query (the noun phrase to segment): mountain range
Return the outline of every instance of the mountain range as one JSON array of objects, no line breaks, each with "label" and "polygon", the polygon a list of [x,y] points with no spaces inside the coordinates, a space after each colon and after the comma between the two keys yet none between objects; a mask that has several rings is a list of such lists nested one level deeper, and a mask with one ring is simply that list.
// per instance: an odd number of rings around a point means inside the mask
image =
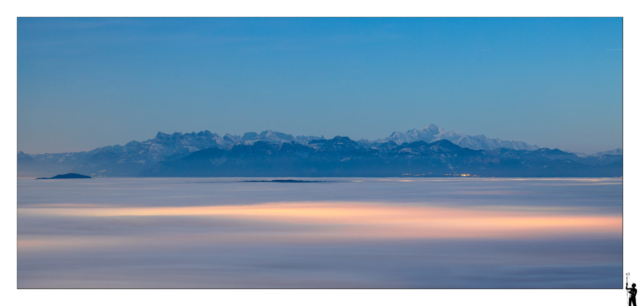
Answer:
[{"label": "mountain range", "polygon": [[519,141],[508,141],[489,138],[483,135],[472,136],[443,129],[431,123],[421,129],[413,129],[406,132],[394,132],[389,137],[372,141],[363,139],[356,141],[340,136],[330,139],[314,136],[296,136],[268,130],[261,133],[248,132],[241,136],[228,134],[223,136],[207,131],[195,133],[158,133],[155,138],[141,142],[133,140],[125,145],[107,146],[84,152],[33,154],[18,152],[18,176],[51,175],[71,170],[96,177],[107,176],[345,176],[457,175],[546,177],[551,176],[622,176],[622,149],[617,149],[592,155],[576,154],[554,149],[541,148]]},{"label": "mountain range", "polygon": [[420,141],[431,142],[441,140],[448,140],[461,147],[479,150],[491,150],[503,148],[518,150],[535,150],[539,147],[535,145],[530,145],[521,141],[507,141],[495,138],[489,138],[484,135],[471,136],[453,131],[446,131],[434,124],[430,124],[421,129],[413,129],[404,133],[400,132],[393,132],[388,138],[376,140],[379,142],[385,142],[392,141],[398,144]]}]

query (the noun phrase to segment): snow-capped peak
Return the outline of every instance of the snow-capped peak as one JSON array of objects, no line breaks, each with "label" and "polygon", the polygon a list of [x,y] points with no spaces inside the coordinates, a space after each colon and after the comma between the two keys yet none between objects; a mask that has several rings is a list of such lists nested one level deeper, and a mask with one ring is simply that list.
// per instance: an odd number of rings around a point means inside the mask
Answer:
[{"label": "snow-capped peak", "polygon": [[495,138],[489,138],[484,135],[471,136],[453,131],[447,131],[434,124],[429,124],[421,129],[411,129],[404,133],[396,131],[386,138],[377,140],[377,142],[386,142],[391,141],[397,144],[408,143],[419,141],[424,141],[428,143],[445,139],[450,141],[459,146],[479,150],[491,150],[500,148],[504,148],[520,150],[535,150],[539,148],[534,145],[530,145],[520,141],[506,141]]}]

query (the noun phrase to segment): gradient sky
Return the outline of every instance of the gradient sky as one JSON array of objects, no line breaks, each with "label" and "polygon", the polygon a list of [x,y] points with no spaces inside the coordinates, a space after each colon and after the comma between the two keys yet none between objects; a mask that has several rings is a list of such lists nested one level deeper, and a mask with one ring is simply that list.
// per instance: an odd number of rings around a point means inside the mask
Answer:
[{"label": "gradient sky", "polygon": [[81,151],[103,146],[153,138],[158,131],[169,133],[208,130],[223,135],[270,129],[296,135],[348,136],[354,139],[375,139],[433,123],[446,129],[473,135],[482,134],[507,140],[520,140],[540,146],[587,153],[622,147],[622,18],[18,18],[18,150],[30,153]]}]

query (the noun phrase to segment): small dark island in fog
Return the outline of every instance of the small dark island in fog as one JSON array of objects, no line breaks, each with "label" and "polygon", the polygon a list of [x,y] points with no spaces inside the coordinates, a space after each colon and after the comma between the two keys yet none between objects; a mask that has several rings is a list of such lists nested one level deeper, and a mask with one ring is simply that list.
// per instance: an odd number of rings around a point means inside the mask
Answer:
[{"label": "small dark island in fog", "polygon": [[308,180],[304,180],[284,179],[275,179],[273,180],[251,180],[241,181],[244,182],[264,182],[283,183],[317,183],[332,182],[330,181],[326,181]]},{"label": "small dark island in fog", "polygon": [[53,177],[48,178],[44,177],[38,178],[36,179],[89,179],[92,177],[75,173],[69,173],[67,174],[60,174]]}]

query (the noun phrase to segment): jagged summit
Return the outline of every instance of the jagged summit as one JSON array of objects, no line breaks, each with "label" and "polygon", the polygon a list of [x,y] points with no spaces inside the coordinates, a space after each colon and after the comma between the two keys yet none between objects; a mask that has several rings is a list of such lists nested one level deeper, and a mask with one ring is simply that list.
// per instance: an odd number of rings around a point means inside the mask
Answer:
[{"label": "jagged summit", "polygon": [[429,124],[421,129],[411,129],[404,133],[399,131],[393,132],[388,138],[376,140],[379,142],[385,142],[392,141],[398,144],[420,141],[431,142],[444,139],[451,141],[453,143],[462,147],[478,150],[492,150],[500,148],[505,148],[519,150],[535,150],[539,148],[534,145],[530,145],[521,141],[507,141],[495,138],[489,138],[484,135],[471,136],[453,131],[447,131],[440,127],[434,124]]}]

